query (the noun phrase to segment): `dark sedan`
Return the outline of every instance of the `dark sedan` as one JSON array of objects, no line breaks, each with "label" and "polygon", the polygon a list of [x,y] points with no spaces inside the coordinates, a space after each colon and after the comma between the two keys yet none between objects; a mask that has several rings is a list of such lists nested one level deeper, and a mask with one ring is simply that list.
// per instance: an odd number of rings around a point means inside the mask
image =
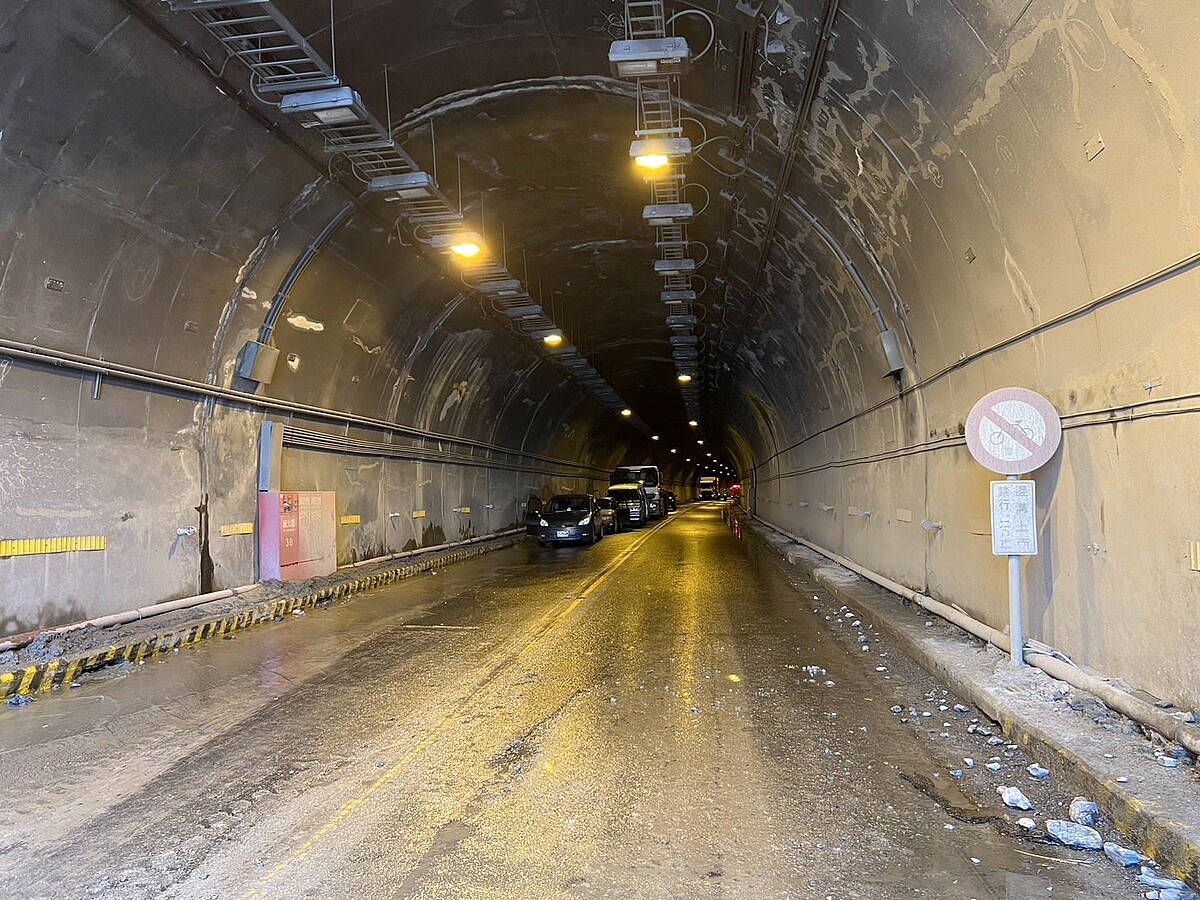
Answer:
[{"label": "dark sedan", "polygon": [[590,495],[557,495],[550,500],[541,511],[537,533],[539,544],[556,544],[561,542],[578,541],[593,544],[603,537],[603,524],[595,499]]}]

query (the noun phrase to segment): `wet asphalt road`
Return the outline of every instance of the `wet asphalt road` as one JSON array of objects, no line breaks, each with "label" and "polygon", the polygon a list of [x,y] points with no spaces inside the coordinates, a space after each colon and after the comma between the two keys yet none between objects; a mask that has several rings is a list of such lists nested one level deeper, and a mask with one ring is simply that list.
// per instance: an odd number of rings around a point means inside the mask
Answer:
[{"label": "wet asphalt road", "polygon": [[1125,875],[1073,853],[1022,840],[956,790],[947,774],[966,720],[952,722],[955,738],[941,748],[934,732],[957,713],[931,705],[933,726],[902,722],[889,708],[938,696],[929,678],[874,639],[863,652],[853,630],[832,627],[837,607],[733,527],[717,503],[686,508],[658,527],[608,537],[594,548],[539,549],[533,540],[286,622],[207,644],[28,707],[0,710],[0,897],[203,898],[999,898],[1110,898],[1139,896]]}]

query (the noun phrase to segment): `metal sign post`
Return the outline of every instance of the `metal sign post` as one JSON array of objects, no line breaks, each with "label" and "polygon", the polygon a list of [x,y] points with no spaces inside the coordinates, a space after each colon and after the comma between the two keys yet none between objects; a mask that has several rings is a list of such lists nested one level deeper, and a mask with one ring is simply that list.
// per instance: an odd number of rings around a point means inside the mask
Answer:
[{"label": "metal sign post", "polygon": [[992,481],[991,489],[992,551],[995,556],[1008,556],[1010,637],[1020,636],[1012,639],[1011,655],[1013,664],[1018,667],[1024,664],[1023,641],[1023,614],[1021,568],[1021,557],[1037,555],[1036,506],[1036,484],[1032,481],[1022,481],[1018,475],[1009,475],[1006,481]]},{"label": "metal sign post", "polygon": [[1034,482],[1021,480],[1019,476],[1041,467],[1055,454],[1061,440],[1061,424],[1058,414],[1045,398],[1027,389],[1007,388],[986,395],[973,408],[967,422],[967,443],[972,456],[988,470],[1008,476],[1006,481],[991,481],[992,555],[1008,557],[1011,663],[1018,668],[1024,665],[1024,638],[1021,557],[1037,555],[1036,486]]}]

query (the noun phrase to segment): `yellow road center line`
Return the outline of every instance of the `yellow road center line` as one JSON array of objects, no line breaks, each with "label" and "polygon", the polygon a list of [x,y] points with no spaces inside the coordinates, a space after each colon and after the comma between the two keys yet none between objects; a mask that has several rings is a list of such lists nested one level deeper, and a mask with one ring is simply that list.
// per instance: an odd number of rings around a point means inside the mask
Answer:
[{"label": "yellow road center line", "polygon": [[[278,863],[263,876],[262,883],[269,883],[283,874],[290,867],[306,858],[324,838],[340,827],[370,799],[406,772],[408,766],[452,725],[456,724],[462,713],[474,699],[475,694],[505,666],[501,665],[493,669],[493,674],[482,684],[475,687],[427,732],[426,736],[388,767],[380,777],[361,793],[344,803],[327,823],[320,828],[289,855]],[[674,520],[665,519],[624,550],[599,573],[587,582],[565,609],[554,615],[546,625],[537,627],[534,635],[515,655],[512,661],[519,659],[550,633],[553,628],[564,621],[656,532]],[[247,900],[254,900],[261,897],[258,887],[254,887],[242,896]]]}]

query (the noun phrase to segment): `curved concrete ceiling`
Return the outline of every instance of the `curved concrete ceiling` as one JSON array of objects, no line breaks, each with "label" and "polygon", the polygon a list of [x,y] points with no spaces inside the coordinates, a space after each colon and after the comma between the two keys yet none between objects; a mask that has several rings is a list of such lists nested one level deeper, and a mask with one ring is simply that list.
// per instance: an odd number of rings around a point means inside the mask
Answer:
[{"label": "curved concrete ceiling", "polygon": [[[1096,424],[1200,391],[1191,347],[1200,217],[1197,57],[1189,3],[1124,0],[854,0],[825,2],[703,0],[666,9],[699,57],[679,86],[686,135],[700,148],[687,170],[702,319],[701,429],[689,428],[671,356],[651,231],[640,218],[648,190],[628,166],[636,113],[632,86],[607,75],[607,48],[622,31],[622,4],[608,0],[336,0],[336,70],[396,136],[486,238],[637,417],[627,423],[521,336],[346,167],[250,89],[246,72],[190,17],[157,0],[25,1],[0,12],[0,260],[0,324],[13,343],[121,363],[198,384],[256,388],[233,377],[240,352],[277,315],[270,339],[281,351],[273,382],[257,390],[269,410],[304,405],[473,441],[493,455],[507,448],[605,468],[625,455],[657,455],[678,479],[696,472],[679,459],[712,451],[755,479],[757,512],[775,523],[995,619],[989,600],[976,599],[977,509],[963,498],[986,480],[962,447],[966,412],[987,389],[1018,383],[1047,393],[1066,418],[1076,449],[1053,465],[1056,510],[1071,546],[1108,547],[1106,531],[1152,497],[1164,520],[1114,547],[1131,569],[1094,574],[1095,559],[1057,560],[1044,584],[1074,579],[1063,639],[1155,684],[1177,680],[1146,661],[1157,637],[1126,645],[1110,637],[1115,619],[1085,614],[1091,594],[1122,595],[1152,571],[1184,584],[1179,552],[1187,510],[1151,477],[1151,437],[1121,447]],[[199,428],[198,480],[237,491],[210,448],[248,442],[244,427],[171,398],[95,407],[77,384],[42,381],[13,369],[5,385],[11,417],[58,441],[50,467],[72,464],[71,428],[95,435],[141,429],[172,452],[171,434]],[[325,4],[280,0],[274,5],[332,60]],[[890,538],[880,528],[957,521],[935,540],[919,530]],[[26,476],[30,508],[41,483],[66,496],[91,490]],[[904,368],[893,377],[881,333],[894,341]]]}]

